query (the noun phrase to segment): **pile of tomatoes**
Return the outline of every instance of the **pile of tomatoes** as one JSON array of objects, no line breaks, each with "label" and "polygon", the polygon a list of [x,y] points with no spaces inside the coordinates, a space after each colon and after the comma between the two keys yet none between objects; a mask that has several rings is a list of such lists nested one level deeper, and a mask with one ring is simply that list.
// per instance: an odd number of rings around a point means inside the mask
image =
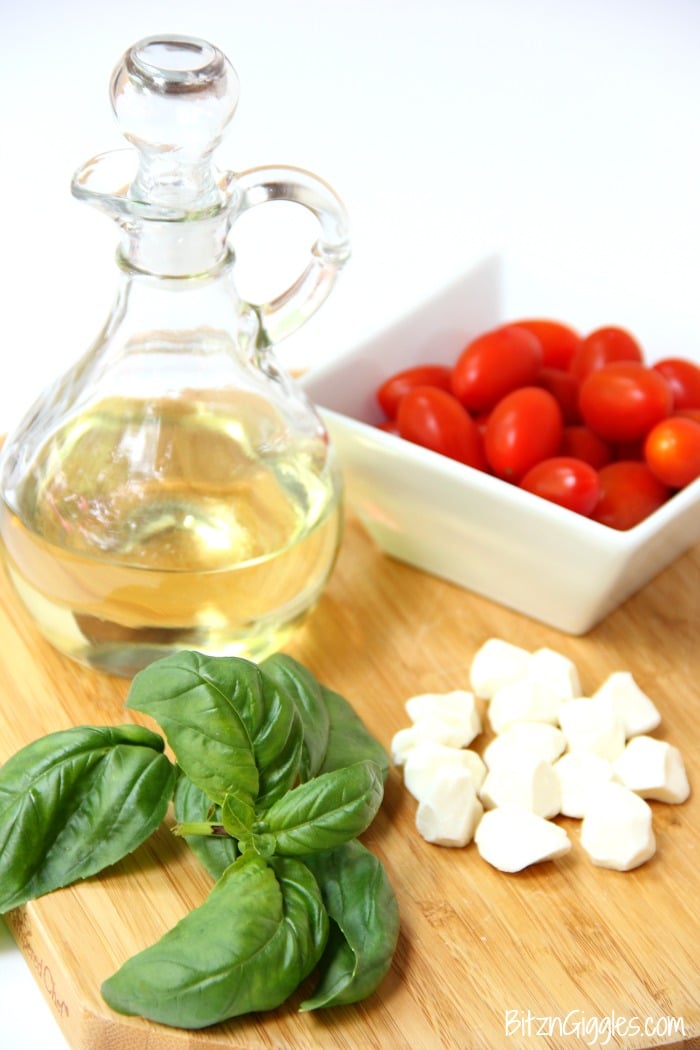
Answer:
[{"label": "pile of tomatoes", "polygon": [[603,326],[584,336],[560,320],[528,319],[499,326],[472,339],[452,366],[425,363],[391,375],[377,390],[377,400],[387,419],[381,426],[413,442],[495,476],[578,513],[617,529],[632,528],[700,475],[700,366],[685,358],[668,358],[647,364],[638,340],[623,327]]}]

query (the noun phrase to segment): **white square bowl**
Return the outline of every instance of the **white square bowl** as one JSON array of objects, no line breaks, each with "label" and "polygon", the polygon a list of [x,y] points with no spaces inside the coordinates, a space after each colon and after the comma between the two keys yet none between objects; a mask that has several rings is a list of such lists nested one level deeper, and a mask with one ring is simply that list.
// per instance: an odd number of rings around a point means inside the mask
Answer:
[{"label": "white square bowl", "polygon": [[699,334],[674,311],[643,295],[627,297],[618,289],[598,289],[579,275],[541,274],[496,255],[475,265],[444,290],[378,335],[308,373],[301,381],[308,395],[321,408],[346,481],[348,503],[376,543],[390,555],[572,635],[584,634],[700,538],[700,479],[672,497],[664,506],[631,530],[618,531],[564,509],[507,483],[376,428],[383,417],[375,399],[375,390],[392,372],[428,361],[452,364],[468,340],[498,323],[526,316],[547,316],[567,322],[583,332],[608,323],[628,327],[640,340],[648,362],[675,355],[700,360]]}]

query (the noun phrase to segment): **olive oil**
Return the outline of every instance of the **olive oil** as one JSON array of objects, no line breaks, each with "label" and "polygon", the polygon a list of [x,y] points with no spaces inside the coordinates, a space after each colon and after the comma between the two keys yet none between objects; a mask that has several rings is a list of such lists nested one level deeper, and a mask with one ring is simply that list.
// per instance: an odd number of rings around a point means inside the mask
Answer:
[{"label": "olive oil", "polygon": [[342,513],[337,479],[323,427],[289,437],[288,428],[269,403],[255,393],[238,393],[234,415],[229,398],[199,391],[196,396],[146,401],[114,397],[104,400],[68,422],[41,446],[18,486],[0,503],[0,529],[7,568],[18,595],[50,641],[67,655],[99,669],[129,676],[159,656],[181,648],[260,659],[281,646],[314,605],[332,570],[339,544]]}]

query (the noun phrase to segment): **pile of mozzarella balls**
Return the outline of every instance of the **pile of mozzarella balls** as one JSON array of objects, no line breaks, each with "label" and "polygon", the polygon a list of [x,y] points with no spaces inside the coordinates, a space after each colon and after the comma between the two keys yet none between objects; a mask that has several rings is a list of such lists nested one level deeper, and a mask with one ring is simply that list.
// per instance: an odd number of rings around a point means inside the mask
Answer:
[{"label": "pile of mozzarella balls", "polygon": [[[531,652],[498,638],[490,638],[477,650],[470,668],[470,690],[412,696],[404,705],[411,723],[394,734],[391,747],[393,763],[402,768],[405,787],[417,801],[416,826],[424,840],[440,846],[463,847],[473,840],[481,857],[497,869],[511,873],[566,854],[572,846],[567,831],[553,820],[559,815],[581,819],[580,844],[594,865],[621,871],[634,869],[654,856],[656,845],[649,799],[674,804],[683,803],[691,793],[682,756],[677,747],[651,735],[661,722],[659,710],[626,670],[612,673],[592,696],[582,696],[578,671],[571,659],[547,647]],[[471,746],[483,730],[479,701],[485,702],[486,716],[494,735],[481,754]]]}]

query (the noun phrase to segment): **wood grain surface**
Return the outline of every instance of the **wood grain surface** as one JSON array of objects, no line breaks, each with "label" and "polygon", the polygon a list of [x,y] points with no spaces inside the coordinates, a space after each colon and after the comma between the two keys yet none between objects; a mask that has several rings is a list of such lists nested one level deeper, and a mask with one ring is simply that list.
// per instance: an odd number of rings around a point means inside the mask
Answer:
[{"label": "wood grain surface", "polygon": [[[575,659],[585,692],[592,692],[612,670],[629,670],[659,706],[664,720],[656,734],[680,746],[695,793],[682,807],[652,803],[658,852],[647,865],[625,874],[593,867],[579,846],[577,821],[561,819],[574,843],[568,856],[510,876],[491,869],[471,846],[451,850],[426,844],[415,831],[415,803],[403,787],[399,771],[391,771],[381,812],[363,840],[385,863],[401,908],[402,930],[393,966],[377,993],[357,1006],[300,1015],[296,1008],[304,990],[282,1008],[193,1033],[175,1030],[112,1013],[100,997],[100,982],[204,898],[210,881],[184,845],[164,827],[133,855],[104,874],[13,911],[7,921],[71,1046],[78,1050],[319,1050],[405,1050],[577,1050],[584,1047],[654,1047],[700,1043],[700,802],[700,547],[688,553],[584,638],[566,636],[384,556],[351,519],[334,576],[316,612],[288,651],[312,670],[321,681],[348,697],[373,733],[388,747],[393,734],[408,722],[403,703],[413,694],[467,687],[470,659],[486,637],[498,636],[531,649],[548,645]],[[111,724],[132,719],[122,708],[129,683],[73,665],[44,643],[18,605],[3,574],[0,580],[0,641],[3,663],[0,691],[0,761],[40,735],[77,724]]]}]

